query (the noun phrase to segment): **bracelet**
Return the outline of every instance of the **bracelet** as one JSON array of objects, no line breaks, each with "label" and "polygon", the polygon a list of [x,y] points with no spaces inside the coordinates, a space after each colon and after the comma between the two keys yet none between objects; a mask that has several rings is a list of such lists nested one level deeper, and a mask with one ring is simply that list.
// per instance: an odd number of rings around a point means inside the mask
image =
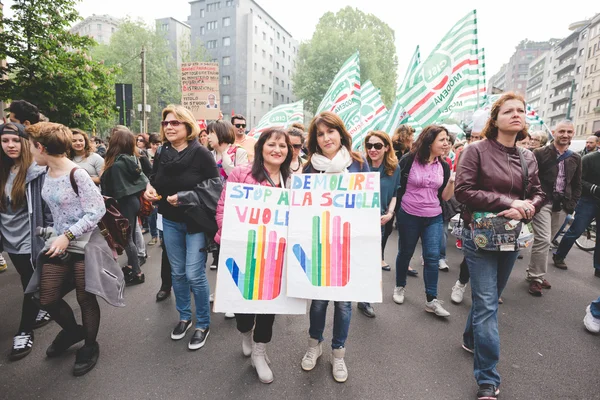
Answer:
[{"label": "bracelet", "polygon": [[71,241],[75,239],[75,235],[69,230],[66,230],[63,234],[66,236],[69,241]]}]

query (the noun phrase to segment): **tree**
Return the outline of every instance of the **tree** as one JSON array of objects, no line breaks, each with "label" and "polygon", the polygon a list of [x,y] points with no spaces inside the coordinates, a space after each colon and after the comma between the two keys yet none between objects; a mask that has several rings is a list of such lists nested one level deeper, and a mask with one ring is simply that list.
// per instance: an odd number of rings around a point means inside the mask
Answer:
[{"label": "tree", "polygon": [[3,18],[4,31],[0,33],[0,59],[8,59],[8,64],[0,68],[0,75],[6,78],[0,80],[0,99],[5,100],[23,99],[35,104],[51,121],[61,123],[68,126],[89,130],[93,128],[96,120],[109,117],[116,112],[114,108],[114,70],[92,60],[88,51],[95,43],[92,39],[72,34],[67,29],[80,18],[74,7],[78,0],[15,0],[11,8],[13,12],[12,18]]},{"label": "tree", "polygon": [[[146,53],[147,104],[151,106],[151,111],[148,115],[148,131],[158,131],[161,118],[161,111],[168,104],[181,102],[180,73],[170,49],[167,39],[153,27],[146,26],[142,21],[124,20],[111,38],[109,45],[99,45],[93,49],[92,54],[93,59],[103,61],[105,65],[120,68],[120,72],[116,76],[116,83],[128,83],[133,85],[133,103],[135,111],[132,119],[131,128],[137,132],[140,128],[141,115],[137,111],[137,105],[142,103],[141,88],[141,51],[144,46]],[[118,120],[114,119],[105,122],[104,127],[108,127],[115,124]]]},{"label": "tree", "polygon": [[304,99],[306,108],[310,111],[314,112],[326,93],[335,75],[343,63],[355,52],[359,49],[360,55],[361,81],[370,79],[375,86],[381,89],[383,101],[390,107],[395,97],[397,70],[397,60],[394,33],[390,27],[372,14],[366,14],[359,10],[348,6],[337,13],[327,12],[321,17],[311,40],[300,45],[297,60],[297,70],[293,77],[294,92],[297,97]]}]

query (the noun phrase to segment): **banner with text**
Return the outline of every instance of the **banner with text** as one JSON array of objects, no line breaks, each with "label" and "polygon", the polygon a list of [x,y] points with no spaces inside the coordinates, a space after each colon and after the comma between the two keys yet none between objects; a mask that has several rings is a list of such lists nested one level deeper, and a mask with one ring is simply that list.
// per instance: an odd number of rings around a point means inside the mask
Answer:
[{"label": "banner with text", "polygon": [[219,74],[219,64],[206,62],[194,62],[190,63],[183,63],[181,67],[182,101],[182,105],[191,111],[197,120],[218,120],[220,113]]},{"label": "banner with text", "polygon": [[218,312],[277,314],[306,314],[306,300],[290,298],[286,296],[286,251],[288,246],[289,190],[232,182],[227,184],[225,206],[215,299],[213,311]]},{"label": "banner with text", "polygon": [[288,267],[287,292],[288,296],[311,299],[378,302],[382,302],[381,243],[379,173],[344,173],[340,174],[312,174],[292,175],[291,182],[289,226],[288,235],[289,250],[287,254]]}]

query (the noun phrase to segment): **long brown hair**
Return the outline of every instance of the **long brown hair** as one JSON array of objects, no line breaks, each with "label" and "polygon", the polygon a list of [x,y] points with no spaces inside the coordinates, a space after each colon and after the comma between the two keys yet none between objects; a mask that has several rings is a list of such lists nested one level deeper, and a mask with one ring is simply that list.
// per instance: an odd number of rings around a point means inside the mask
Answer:
[{"label": "long brown hair", "polygon": [[359,152],[352,151],[352,137],[347,131],[343,122],[339,116],[332,112],[324,111],[314,117],[309,126],[307,146],[308,154],[307,164],[310,164],[312,155],[316,153],[321,154],[321,150],[318,145],[317,138],[317,131],[318,125],[323,124],[329,128],[337,130],[340,133],[341,145],[347,149],[352,159],[360,163],[362,168],[363,159]]},{"label": "long brown hair", "polygon": [[[449,136],[448,130],[444,127],[440,125],[427,125],[419,135],[417,139],[412,147],[411,152],[415,157],[421,164],[425,164],[428,162],[430,155],[430,148],[433,143],[441,132],[445,132]],[[442,161],[442,156],[438,158]]]},{"label": "long brown hair", "polygon": [[395,131],[392,139],[392,143],[397,146],[403,152],[411,149],[413,141],[413,137],[415,130],[411,125],[401,124]]},{"label": "long brown hair", "polygon": [[136,144],[136,137],[127,127],[119,125],[112,129],[110,136],[109,145],[105,158],[104,171],[108,170],[114,163],[118,155],[123,154],[139,157],[139,155]]},{"label": "long brown hair", "polygon": [[[10,195],[12,208],[20,208],[26,203],[26,180],[27,172],[33,161],[33,158],[29,148],[29,140],[19,136],[19,140],[21,144],[21,149],[19,157],[19,170],[15,177]],[[6,197],[5,188],[11,168],[16,163],[2,150],[0,150],[0,211],[6,211]],[[15,126],[15,135],[17,135],[16,128]],[[10,131],[5,130],[5,134]],[[11,122],[6,125],[10,126]]]},{"label": "long brown hair", "polygon": [[280,171],[283,178],[282,186],[284,185],[291,173],[290,168],[291,162],[293,155],[293,149],[287,132],[281,129],[273,128],[265,131],[260,136],[254,147],[255,157],[252,166],[251,174],[258,182],[262,182],[266,180],[266,175],[264,165],[263,148],[267,141],[273,136],[275,140],[282,136],[284,136],[288,150],[286,158],[280,166]]},{"label": "long brown hair", "polygon": [[[73,136],[77,134],[82,136],[84,139],[84,159],[89,157],[92,151],[91,149],[91,145],[89,137],[85,131],[76,128],[71,130]],[[76,155],[75,151],[72,147],[69,151],[69,157],[72,161]]]},{"label": "long brown hair", "polygon": [[[497,139],[498,135],[497,119],[501,106],[508,101],[513,100],[521,101],[525,110],[526,110],[526,103],[524,97],[513,92],[509,92],[502,95],[492,106],[489,118],[481,134],[484,137],[488,139]],[[523,130],[518,132],[515,141],[520,141],[525,139],[529,134],[527,125],[525,122]]]},{"label": "long brown hair", "polygon": [[[368,143],[369,139],[374,136],[378,138],[383,141],[384,146],[388,147],[383,159],[385,175],[392,176],[398,166],[398,160],[395,154],[390,137],[386,132],[380,131],[370,131],[367,135],[364,142],[365,144],[365,150],[366,148],[366,143]],[[371,163],[372,161],[369,156],[367,150],[366,154],[367,160]]]}]

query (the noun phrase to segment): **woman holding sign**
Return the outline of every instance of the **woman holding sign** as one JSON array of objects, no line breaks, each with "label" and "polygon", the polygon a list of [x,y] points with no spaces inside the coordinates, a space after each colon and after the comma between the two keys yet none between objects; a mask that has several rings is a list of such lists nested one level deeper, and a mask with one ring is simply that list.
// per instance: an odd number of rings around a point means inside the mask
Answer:
[{"label": "woman holding sign", "polygon": [[[342,120],[335,114],[331,112],[322,112],[314,118],[309,127],[308,146],[308,158],[302,173],[370,172],[368,163],[360,154],[351,150],[352,138],[346,129]],[[348,334],[351,317],[351,302],[336,302],[335,303],[332,345],[333,354],[332,369],[334,379],[338,382],[346,382],[348,373],[344,360],[345,352],[345,344]],[[323,334],[325,327],[326,311],[330,301],[324,300],[313,300],[311,304],[308,349],[302,360],[302,370],[309,371],[313,369],[322,353]]]},{"label": "woman holding sign", "polygon": [[[390,270],[390,266],[385,263],[384,258],[384,252],[388,237],[389,237],[393,229],[391,222],[395,214],[396,198],[396,194],[400,186],[400,171],[397,158],[390,137],[385,132],[379,131],[370,131],[365,138],[365,147],[368,162],[371,172],[379,172],[380,176],[381,213],[382,257],[381,267],[385,270]],[[375,313],[373,308],[370,303],[360,302],[357,307],[368,317],[375,317]]]},{"label": "woman holding sign", "polygon": [[449,166],[442,158],[449,147],[448,132],[443,126],[430,125],[423,130],[409,153],[402,157],[400,161],[401,184],[398,193],[397,225],[399,233],[398,252],[396,260],[396,285],[393,296],[394,303],[400,304],[404,303],[406,280],[409,264],[413,255],[419,238],[421,238],[424,263],[424,281],[427,300],[424,310],[441,317],[447,317],[451,314],[442,307],[442,302],[437,299],[438,267],[443,231],[442,200],[447,201],[452,197],[454,188],[454,178]]},{"label": "woman holding sign", "polygon": [[[278,129],[270,129],[261,134],[255,146],[255,158],[253,163],[236,167],[229,174],[227,182],[244,183],[248,184],[284,188],[290,174],[290,165],[292,158],[292,147],[286,132]],[[243,314],[235,313],[238,330],[242,333],[242,351],[245,356],[251,356],[252,363],[262,383],[271,383],[274,379],[273,374],[268,364],[269,360],[266,353],[266,346],[271,340],[275,314]],[[219,230],[215,237],[215,241],[220,244],[223,221],[223,214],[225,206],[226,186],[222,192],[217,208],[216,218]]]}]

